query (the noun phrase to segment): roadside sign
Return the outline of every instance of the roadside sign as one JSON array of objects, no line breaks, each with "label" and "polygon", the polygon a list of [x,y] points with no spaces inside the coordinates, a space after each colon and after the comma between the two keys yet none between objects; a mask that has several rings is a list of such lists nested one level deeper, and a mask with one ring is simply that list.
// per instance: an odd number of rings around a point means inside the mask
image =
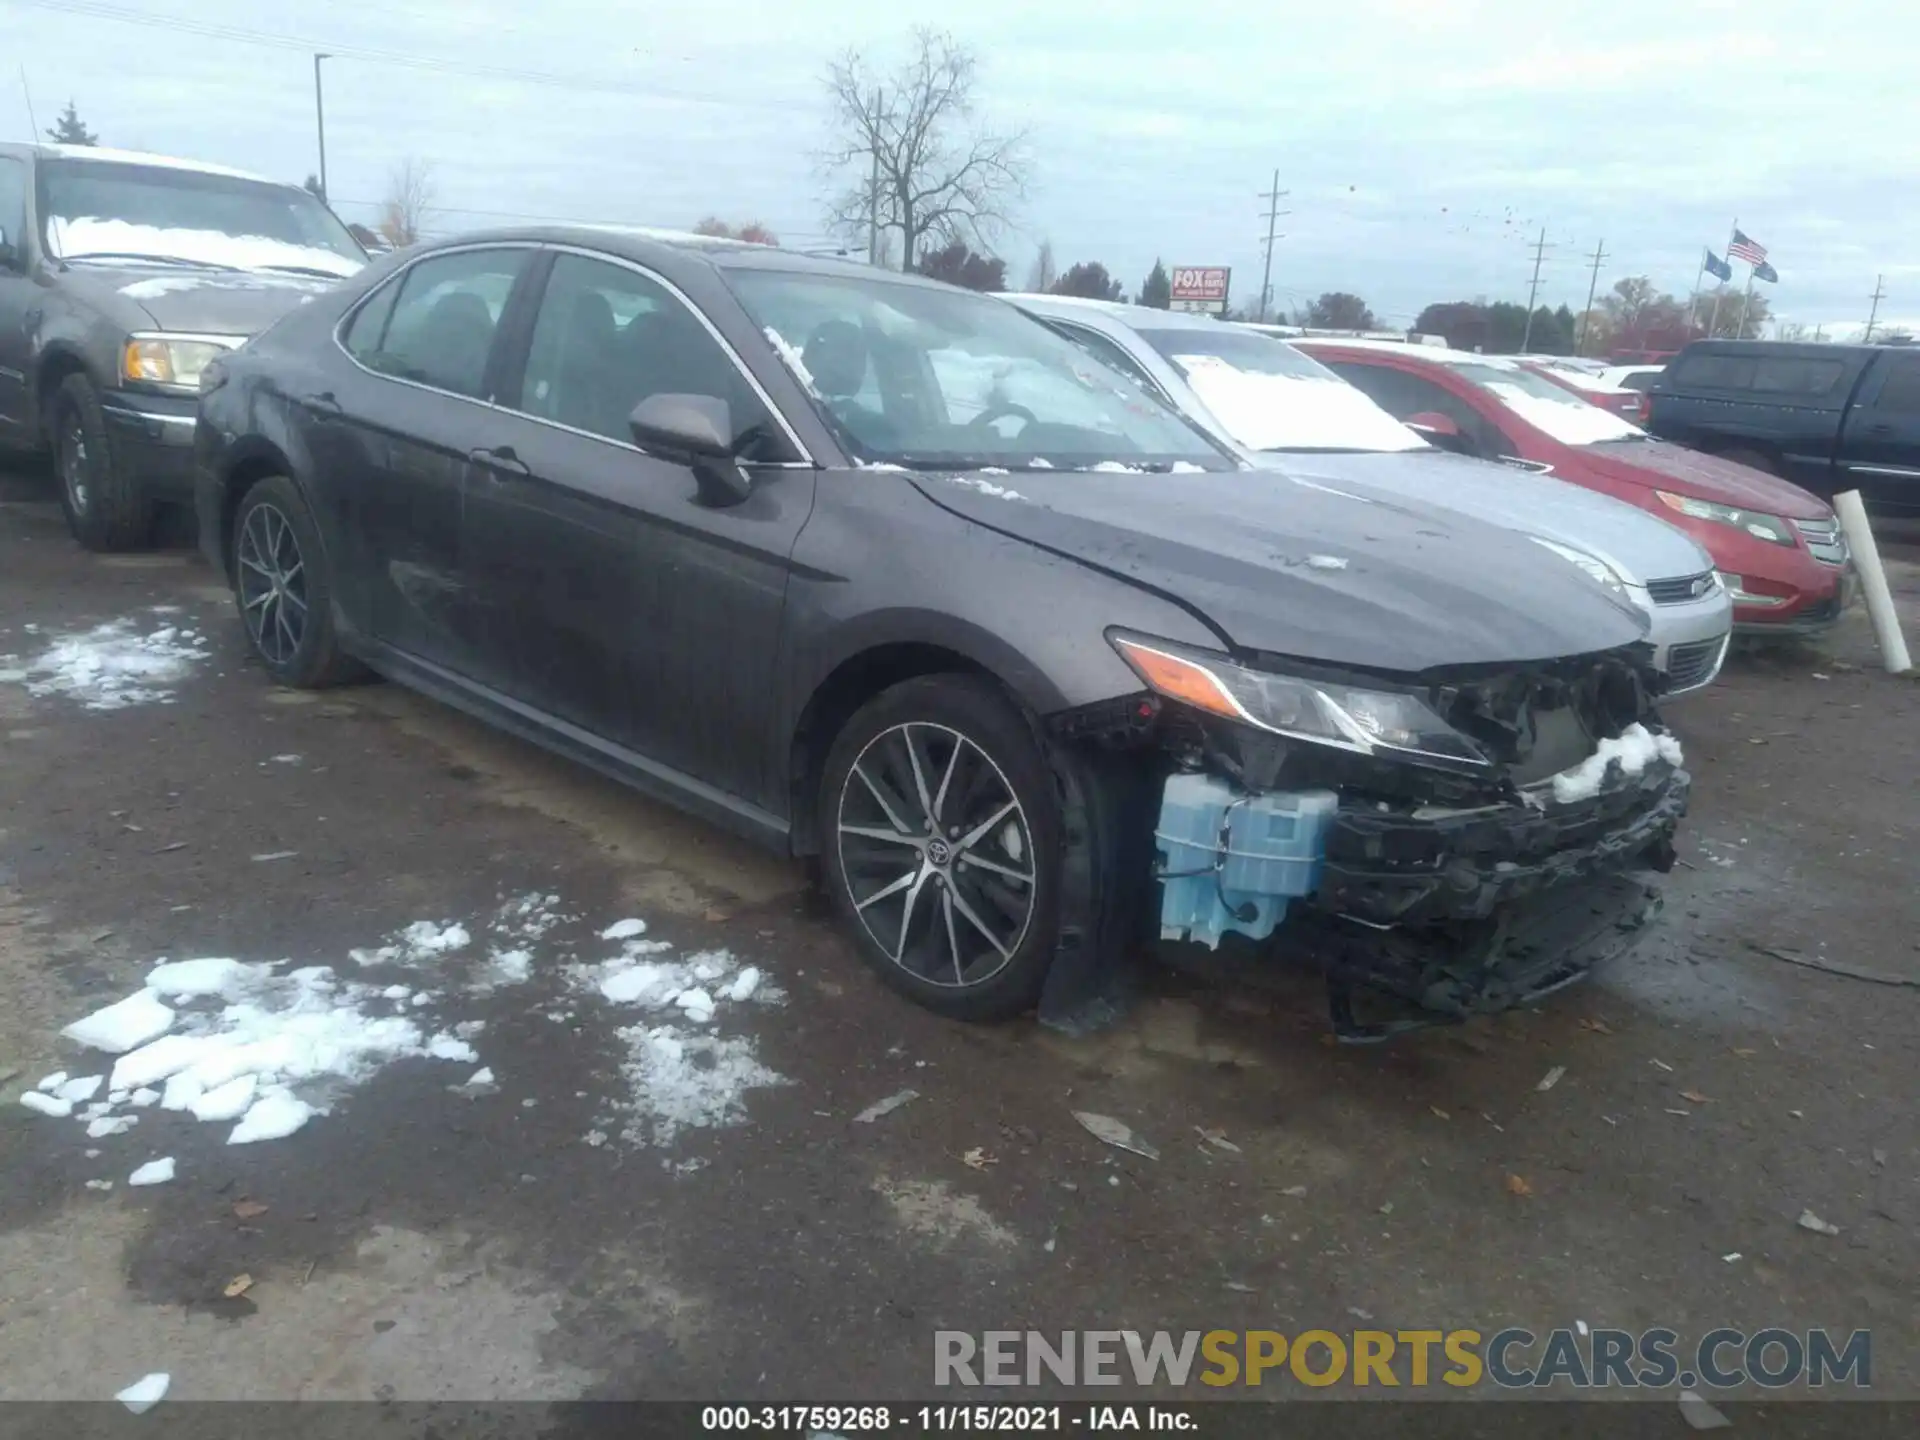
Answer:
[{"label": "roadside sign", "polygon": [[1171,271],[1170,308],[1177,311],[1224,314],[1228,307],[1230,267],[1192,267],[1176,266]]}]

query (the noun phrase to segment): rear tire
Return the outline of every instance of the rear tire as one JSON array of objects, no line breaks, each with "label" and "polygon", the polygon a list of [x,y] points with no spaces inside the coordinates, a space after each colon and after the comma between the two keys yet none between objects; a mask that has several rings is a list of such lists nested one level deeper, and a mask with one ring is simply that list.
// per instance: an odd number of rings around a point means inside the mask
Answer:
[{"label": "rear tire", "polygon": [[971,1022],[1007,1018],[1035,1004],[1056,950],[1063,827],[1057,785],[1041,746],[1025,716],[990,682],[961,674],[910,679],[886,690],[855,714],[835,740],[823,770],[818,805],[820,850],[827,892],[864,960],[892,987],[939,1015]]},{"label": "rear tire", "polygon": [[230,571],[237,604],[252,650],[277,682],[295,689],[323,688],[357,678],[362,668],[340,650],[332,613],[332,575],[310,510],[298,487],[284,475],[260,479],[247,492],[235,513],[230,555]]},{"label": "rear tire", "polygon": [[60,502],[71,533],[82,546],[94,552],[128,551],[146,547],[153,531],[154,509],[139,480],[115,460],[97,388],[86,374],[67,375],[50,400],[48,425],[59,483]]}]

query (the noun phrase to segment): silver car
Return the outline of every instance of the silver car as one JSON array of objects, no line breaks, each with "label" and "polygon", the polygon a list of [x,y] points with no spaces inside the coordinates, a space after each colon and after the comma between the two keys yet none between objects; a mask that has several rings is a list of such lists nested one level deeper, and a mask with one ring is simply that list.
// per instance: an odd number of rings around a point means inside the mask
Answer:
[{"label": "silver car", "polygon": [[1692,537],[1633,506],[1546,475],[1515,474],[1513,468],[1437,450],[1331,371],[1279,340],[1202,316],[1115,303],[1047,295],[1013,294],[1004,297],[1170,403],[1257,465],[1382,499],[1417,498],[1528,535],[1625,595],[1651,618],[1649,637],[1673,694],[1701,688],[1717,676],[1732,632],[1732,607],[1707,553]]}]

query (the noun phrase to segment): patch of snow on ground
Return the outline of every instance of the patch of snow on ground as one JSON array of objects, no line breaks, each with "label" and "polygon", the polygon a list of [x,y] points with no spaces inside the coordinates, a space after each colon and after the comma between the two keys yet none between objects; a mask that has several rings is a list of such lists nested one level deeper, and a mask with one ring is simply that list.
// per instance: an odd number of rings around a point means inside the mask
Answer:
[{"label": "patch of snow on ground", "polygon": [[666,942],[627,939],[618,955],[598,963],[569,967],[576,987],[610,1005],[649,1011],[647,1020],[615,1031],[628,1053],[622,1067],[629,1091],[623,1117],[605,1116],[599,1128],[618,1131],[629,1145],[668,1145],[685,1129],[734,1126],[746,1120],[745,1095],[751,1089],[792,1083],[760,1062],[752,1036],[716,1033],[716,1023],[742,1003],[776,1006],[786,998],[757,967],[744,965],[728,950],[707,950],[668,959]]},{"label": "patch of snow on ground", "polygon": [[90,710],[112,710],[150,703],[172,703],[176,684],[187,678],[195,664],[211,658],[204,639],[193,629],[168,624],[143,634],[135,620],[121,619],[104,623],[84,632],[62,636],[39,655],[28,659],[23,667],[2,672],[7,678],[24,682],[28,693],[36,697],[64,696],[78,701]]},{"label": "patch of snow on ground", "polygon": [[164,1397],[170,1384],[170,1374],[162,1372],[155,1372],[147,1375],[117,1393],[114,1398],[124,1405],[132,1414],[139,1415],[150,1409]]},{"label": "patch of snow on ground", "polygon": [[745,1120],[744,1094],[749,1089],[792,1083],[759,1062],[751,1037],[691,1033],[671,1024],[640,1024],[615,1032],[628,1048],[628,1058],[622,1067],[632,1093],[633,1115],[623,1134],[630,1143],[664,1145],[672,1142],[682,1129],[737,1126]]},{"label": "patch of snow on ground", "polygon": [[129,1175],[127,1184],[134,1187],[148,1186],[172,1182],[175,1174],[175,1163],[173,1157],[166,1157],[145,1163],[137,1168]]},{"label": "patch of snow on ground", "polygon": [[175,1012],[159,1000],[152,991],[144,989],[66,1026],[61,1033],[77,1043],[112,1054],[122,1054],[136,1049],[165,1034],[174,1023]]},{"label": "patch of snow on ground", "polygon": [[1572,803],[1590,798],[1599,792],[1613,764],[1618,763],[1624,776],[1639,776],[1656,758],[1677,767],[1683,762],[1680,743],[1670,734],[1655,735],[1637,722],[1625,730],[1620,737],[1603,740],[1586,760],[1552,777],[1554,798],[1561,803]]},{"label": "patch of snow on ground", "polygon": [[[326,965],[296,968],[209,958],[156,964],[137,993],[66,1028],[68,1037],[120,1055],[109,1079],[109,1100],[88,1105],[83,1116],[90,1139],[122,1134],[138,1122],[138,1115],[112,1112],[154,1105],[208,1122],[235,1124],[227,1143],[242,1144],[290,1135],[328,1108],[333,1097],[398,1059],[420,1056],[472,1065],[477,1057],[464,1035],[479,1032],[473,1022],[434,1032],[417,1017],[419,994],[399,986],[400,999],[377,986],[343,979]],[[430,925],[411,932],[420,949],[441,954],[466,943],[463,927]],[[35,1091],[26,1103],[50,1116],[70,1115],[73,1102]],[[156,992],[175,998],[177,1011],[159,1002]],[[147,1037],[136,1046],[124,1043],[135,1034]],[[96,1075],[86,1093],[89,1097],[101,1084]],[[81,1085],[62,1079],[78,1095]]]}]

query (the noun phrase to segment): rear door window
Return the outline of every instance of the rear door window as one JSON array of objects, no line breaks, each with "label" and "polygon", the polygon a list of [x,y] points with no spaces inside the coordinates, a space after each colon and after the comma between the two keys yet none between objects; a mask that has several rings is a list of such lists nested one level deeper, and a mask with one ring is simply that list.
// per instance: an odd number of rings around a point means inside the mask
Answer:
[{"label": "rear door window", "polygon": [[24,162],[8,157],[0,157],[0,238],[24,260],[27,238],[26,211],[27,169]]},{"label": "rear door window", "polygon": [[1834,359],[1760,355],[1708,354],[1685,357],[1676,367],[1670,389],[1705,389],[1815,398],[1830,394],[1846,372],[1845,361]]},{"label": "rear door window", "polygon": [[379,305],[370,305],[357,314],[346,338],[349,351],[371,370],[472,398],[486,400],[486,376],[491,349],[507,300],[531,252],[521,248],[492,248],[441,255],[420,261],[406,271],[376,336]]},{"label": "rear door window", "polygon": [[1874,410],[1920,416],[1920,354],[1893,358],[1874,403]]},{"label": "rear door window", "polygon": [[540,302],[517,395],[504,401],[523,413],[593,435],[632,445],[629,417],[640,401],[659,394],[693,394],[725,401],[728,407],[735,445],[742,458],[768,460],[788,458],[777,428],[733,359],[686,305],[657,281],[632,268],[565,252],[557,256]]},{"label": "rear door window", "polygon": [[1511,453],[1514,448],[1505,435],[1468,403],[1431,380],[1394,367],[1331,359],[1323,361],[1337,374],[1373,399],[1375,403],[1403,422],[1413,415],[1428,412],[1440,414],[1452,420],[1480,456],[1491,458]]}]

